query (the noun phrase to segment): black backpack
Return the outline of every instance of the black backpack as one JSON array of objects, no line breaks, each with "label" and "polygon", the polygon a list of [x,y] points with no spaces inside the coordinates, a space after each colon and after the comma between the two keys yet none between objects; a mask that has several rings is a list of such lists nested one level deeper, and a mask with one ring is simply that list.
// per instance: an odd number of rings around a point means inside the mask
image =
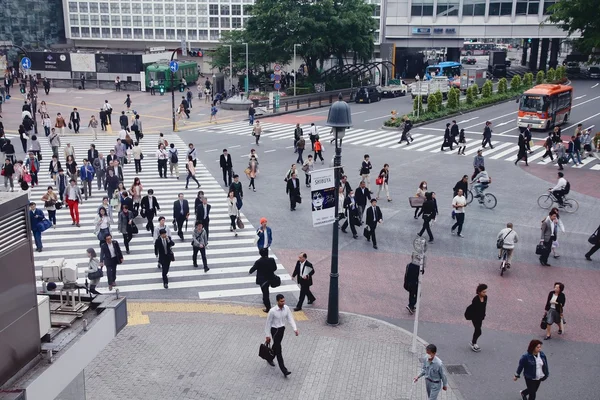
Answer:
[{"label": "black backpack", "polygon": [[564,189],[564,193],[565,195],[569,193],[570,191],[570,183],[568,180],[567,182]]},{"label": "black backpack", "polygon": [[175,153],[171,152],[171,163],[176,164],[178,163],[178,157],[176,151]]}]

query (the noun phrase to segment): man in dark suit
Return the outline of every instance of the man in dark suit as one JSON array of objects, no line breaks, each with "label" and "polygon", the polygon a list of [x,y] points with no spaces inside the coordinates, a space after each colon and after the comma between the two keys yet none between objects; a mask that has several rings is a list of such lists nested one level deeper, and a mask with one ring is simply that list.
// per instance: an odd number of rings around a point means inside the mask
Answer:
[{"label": "man in dark suit", "polygon": [[370,238],[366,238],[369,242],[371,237],[373,241],[373,249],[378,249],[377,244],[375,231],[378,223],[382,223],[383,221],[382,213],[380,209],[377,205],[377,199],[371,199],[371,206],[367,209],[366,216],[366,224],[368,227],[370,234],[369,233]]},{"label": "man in dark suit", "polygon": [[99,155],[97,150],[96,149],[95,144],[91,144],[89,149],[88,150],[88,156],[87,158],[91,165],[93,166],[94,162],[98,157]]},{"label": "man in dark suit", "polygon": [[158,262],[161,266],[163,285],[165,289],[168,289],[168,273],[170,268],[170,264],[174,259],[174,255],[172,251],[172,247],[174,244],[167,236],[167,231],[164,229],[160,229],[159,233],[160,235],[156,240],[154,246],[154,253],[158,258]]},{"label": "man in dark suit", "polygon": [[[123,198],[121,202],[121,208],[122,210],[124,206],[127,206],[129,210],[133,212],[133,199],[129,196],[128,191],[126,191],[126,190],[122,192],[121,195]],[[136,216],[134,213],[134,217]]]},{"label": "man in dark suit", "polygon": [[106,266],[107,270],[107,278],[109,286],[109,290],[112,290],[115,285],[116,287],[116,273],[117,265],[123,263],[123,255],[118,242],[112,239],[112,235],[110,233],[105,236],[105,241],[101,244],[100,257],[100,267]]},{"label": "man in dark suit", "polygon": [[70,114],[70,122],[72,122],[74,132],[79,134],[80,122],[80,115],[76,108],[73,108],[73,110]]},{"label": "man in dark suit", "polygon": [[344,188],[344,196],[348,196],[352,190],[351,187],[350,183],[347,181],[347,177],[348,176],[344,175],[341,177],[340,186]]},{"label": "man in dark suit", "polygon": [[296,307],[295,306],[294,311],[301,311],[303,303],[306,296],[308,297],[308,305],[312,304],[316,299],[310,290],[310,286],[313,284],[312,277],[314,273],[313,265],[307,261],[307,257],[306,253],[301,253],[296,264],[292,277],[293,278],[297,276],[297,281],[300,287],[300,291],[299,300]]},{"label": "man in dark suit", "polygon": [[105,187],[106,178],[107,162],[105,158],[103,157],[102,153],[98,153],[97,158],[93,161],[93,166],[95,170],[97,179],[98,191]]},{"label": "man in dark suit", "polygon": [[359,212],[361,223],[363,222],[364,211],[367,205],[367,201],[371,199],[371,192],[366,186],[365,182],[361,180],[359,187],[355,191],[355,196],[356,202],[359,208]]},{"label": "man in dark suit", "polygon": [[417,296],[419,277],[420,270],[420,266],[414,263],[414,261],[406,266],[405,274],[404,279],[404,289],[409,292],[409,301],[406,308],[412,316],[416,310]]},{"label": "man in dark suit", "polygon": [[160,208],[159,204],[155,196],[153,196],[153,189],[149,189],[147,195],[142,198],[141,203],[141,215],[143,218],[147,218],[147,222],[146,229],[152,233],[154,232],[153,218],[156,216],[157,212]]},{"label": "man in dark suit", "polygon": [[201,203],[197,206],[196,210],[196,223],[200,222],[206,232],[207,240],[209,235],[209,229],[210,215],[211,205],[207,203],[207,198],[203,196]]},{"label": "man in dark suit", "polygon": [[299,180],[297,177],[296,173],[293,173],[290,179],[288,179],[286,188],[286,192],[289,196],[290,200],[290,210],[295,212],[296,207],[296,203],[299,203],[301,201],[301,197],[299,184]]},{"label": "man in dark suit", "polygon": [[491,142],[492,134],[492,128],[491,130],[492,122],[490,121],[486,121],[485,128],[484,128],[482,144],[482,148],[486,148],[486,145],[489,144],[491,149],[493,149],[493,146]]},{"label": "man in dark suit", "polygon": [[189,216],[189,206],[188,201],[184,199],[183,193],[178,193],[178,200],[175,201],[173,207],[173,218],[177,225],[177,230],[178,235],[183,242],[184,239],[183,232],[182,230],[183,224]]},{"label": "man in dark suit", "polygon": [[251,274],[255,271],[257,272],[256,279],[256,284],[260,286],[263,296],[263,303],[265,306],[264,312],[268,313],[271,308],[269,293],[270,282],[274,275],[277,268],[277,264],[273,258],[268,257],[268,248],[260,248],[259,253],[261,257],[254,263],[253,267],[249,270],[249,274]]},{"label": "man in dark suit", "polygon": [[117,159],[115,154],[115,150],[114,149],[110,149],[109,154],[106,158],[106,160],[107,164],[111,167],[113,166],[112,161]]},{"label": "man in dark suit", "polygon": [[459,128],[455,119],[452,121],[451,132],[451,137],[452,143],[459,145],[458,144],[457,138],[459,135]]},{"label": "man in dark suit", "polygon": [[220,157],[220,166],[223,172],[223,179],[226,187],[230,187],[232,180],[232,163],[231,156],[228,152],[227,149],[223,149],[223,153]]},{"label": "man in dark suit", "polygon": [[56,186],[58,189],[59,194],[61,202],[64,202],[64,193],[69,181],[67,175],[64,174],[64,170],[61,168],[59,168],[58,173],[56,177]]},{"label": "man in dark suit", "polygon": [[353,235],[354,240],[358,238],[357,232],[355,226],[359,225],[360,221],[359,207],[356,202],[355,197],[354,191],[350,190],[349,194],[344,200],[344,208],[346,212],[346,220],[341,228],[342,232],[347,233],[346,229],[349,224]]}]

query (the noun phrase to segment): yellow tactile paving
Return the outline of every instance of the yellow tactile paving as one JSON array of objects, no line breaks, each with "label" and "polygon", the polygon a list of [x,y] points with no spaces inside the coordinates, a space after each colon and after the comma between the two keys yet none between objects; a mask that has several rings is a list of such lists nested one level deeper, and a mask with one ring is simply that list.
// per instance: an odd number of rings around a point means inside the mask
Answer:
[{"label": "yellow tactile paving", "polygon": [[[237,315],[252,316],[266,318],[266,314],[261,309],[256,307],[233,304],[203,303],[150,302],[135,302],[131,301],[127,303],[128,311],[128,325],[132,325],[150,324],[150,317],[144,313],[160,312],[181,313],[207,313]],[[298,321],[307,321],[309,317],[302,311],[294,313],[294,318]]]}]

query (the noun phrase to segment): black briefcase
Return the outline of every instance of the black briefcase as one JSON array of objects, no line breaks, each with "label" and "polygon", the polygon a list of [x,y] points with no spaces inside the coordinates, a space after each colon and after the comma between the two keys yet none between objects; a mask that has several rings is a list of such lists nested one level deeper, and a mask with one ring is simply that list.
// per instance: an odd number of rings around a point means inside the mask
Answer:
[{"label": "black briefcase", "polygon": [[261,343],[259,349],[259,357],[267,361],[272,362],[275,357],[274,353],[270,345],[271,344],[264,342],[266,343]]}]

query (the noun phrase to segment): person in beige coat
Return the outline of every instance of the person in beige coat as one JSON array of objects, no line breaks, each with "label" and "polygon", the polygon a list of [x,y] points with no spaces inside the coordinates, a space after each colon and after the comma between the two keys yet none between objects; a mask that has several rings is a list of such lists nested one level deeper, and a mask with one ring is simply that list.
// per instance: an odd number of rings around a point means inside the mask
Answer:
[{"label": "person in beige coat", "polygon": [[186,165],[186,169],[188,174],[186,178],[186,187],[184,188],[188,189],[189,180],[192,179],[195,181],[198,186],[198,188],[200,188],[200,184],[196,178],[196,171],[194,165],[193,158],[192,156],[188,156],[188,161]]}]

